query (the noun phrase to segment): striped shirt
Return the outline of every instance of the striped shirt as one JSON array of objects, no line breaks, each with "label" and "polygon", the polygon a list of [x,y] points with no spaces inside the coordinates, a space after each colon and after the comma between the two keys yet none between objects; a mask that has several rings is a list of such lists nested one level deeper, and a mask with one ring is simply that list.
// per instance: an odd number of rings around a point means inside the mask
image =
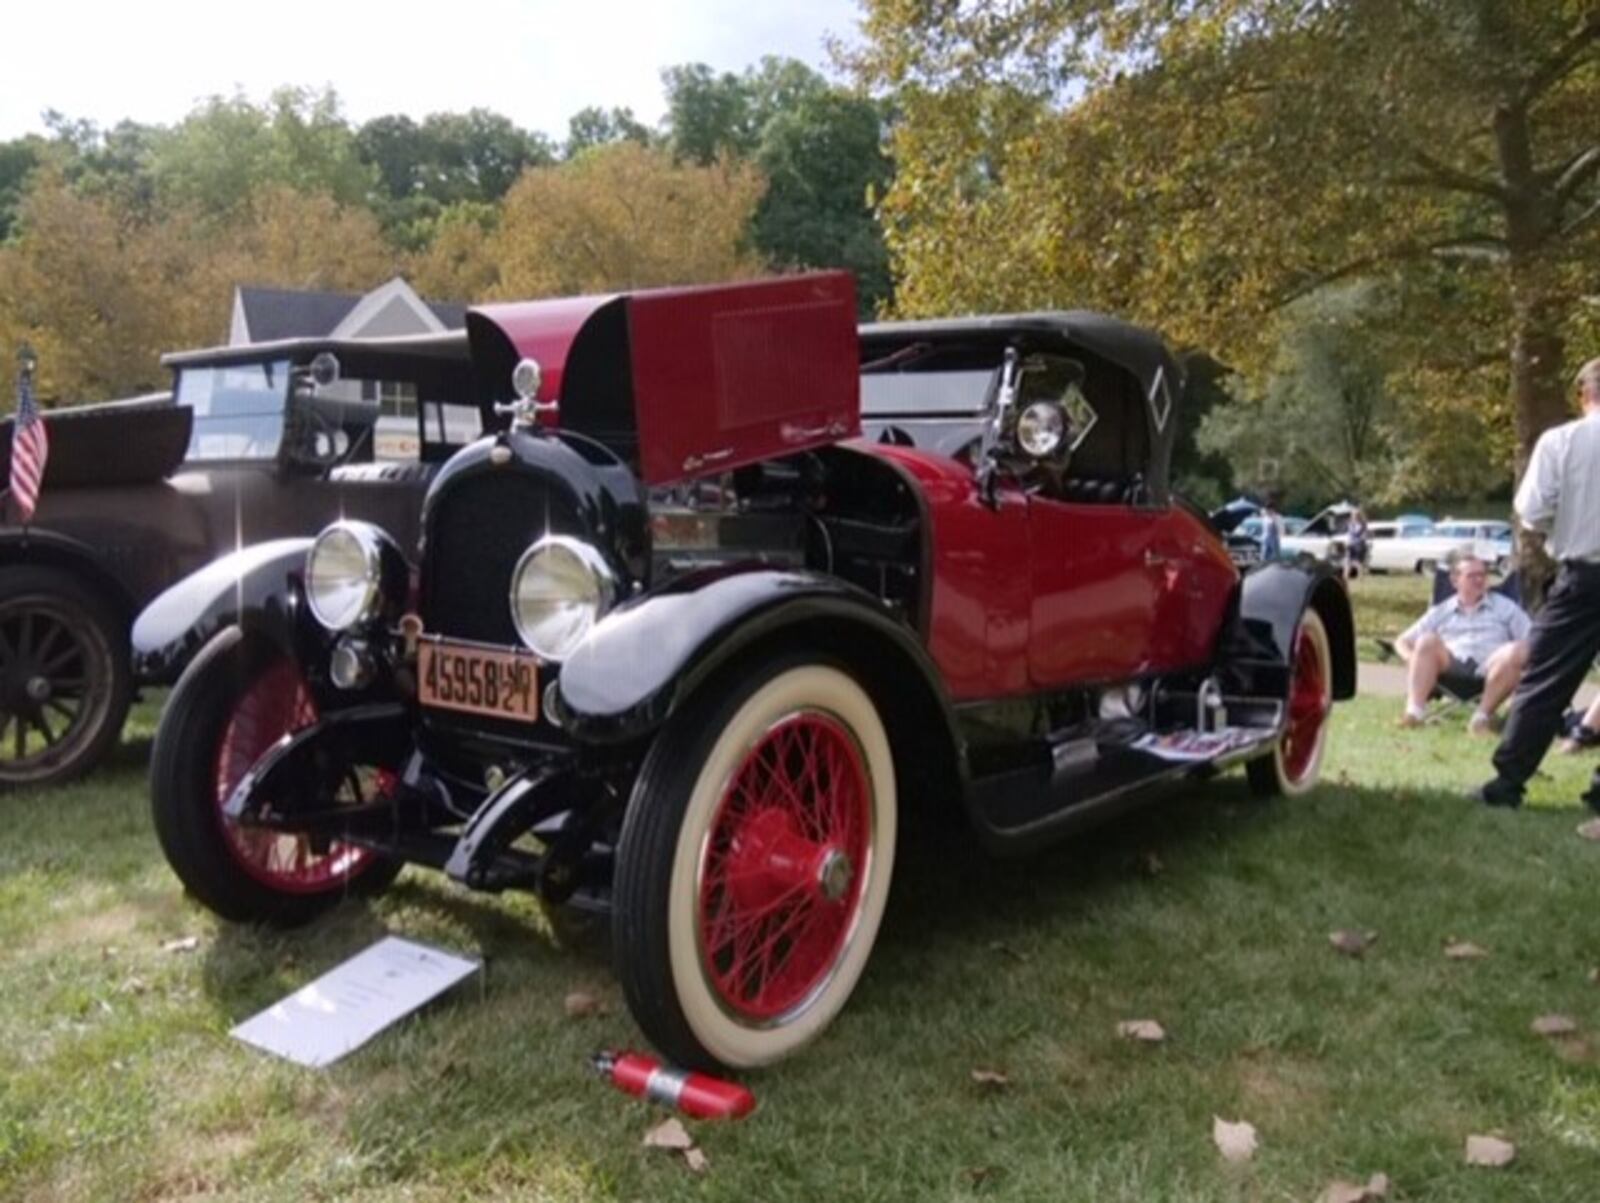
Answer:
[{"label": "striped shirt", "polygon": [[1538,441],[1515,499],[1515,509],[1524,524],[1547,533],[1549,553],[1559,560],[1600,561],[1600,410],[1584,417],[1547,430]]},{"label": "striped shirt", "polygon": [[1528,637],[1531,619],[1519,605],[1499,593],[1487,592],[1476,607],[1467,609],[1456,594],[1433,606],[1399,638],[1407,643],[1413,643],[1425,632],[1437,633],[1455,660],[1472,661],[1481,668],[1497,649],[1509,642]]}]

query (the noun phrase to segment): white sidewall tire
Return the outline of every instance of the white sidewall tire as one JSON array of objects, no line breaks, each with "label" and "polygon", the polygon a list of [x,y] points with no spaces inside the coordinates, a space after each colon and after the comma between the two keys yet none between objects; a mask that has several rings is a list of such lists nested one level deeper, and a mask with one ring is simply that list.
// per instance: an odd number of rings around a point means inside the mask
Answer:
[{"label": "white sidewall tire", "polygon": [[[1318,731],[1316,745],[1310,760],[1298,781],[1291,780],[1285,762],[1285,739],[1280,739],[1274,747],[1272,758],[1279,789],[1285,796],[1296,796],[1311,791],[1319,782],[1321,765],[1327,742],[1329,718],[1325,715]],[[1292,654],[1298,661],[1298,641],[1301,633],[1313,643],[1320,661],[1323,681],[1331,697],[1332,675],[1330,642],[1323,622],[1314,610],[1306,608]],[[1291,678],[1290,688],[1292,693],[1294,684]]]},{"label": "white sidewall tire", "polygon": [[[808,665],[781,672],[743,703],[713,744],[692,789],[680,826],[674,854],[668,902],[668,942],[670,970],[681,1012],[696,1040],[718,1061],[734,1069],[762,1066],[789,1056],[823,1031],[847,1002],[865,968],[885,910],[895,856],[897,807],[893,761],[886,731],[869,696],[850,676],[830,666]],[[776,721],[802,710],[824,711],[840,720],[858,741],[870,782],[872,841],[856,922],[832,974],[801,1012],[776,1027],[753,1027],[737,1020],[724,1009],[705,976],[700,947],[698,905],[700,865],[708,832],[727,785],[749,751]]]}]

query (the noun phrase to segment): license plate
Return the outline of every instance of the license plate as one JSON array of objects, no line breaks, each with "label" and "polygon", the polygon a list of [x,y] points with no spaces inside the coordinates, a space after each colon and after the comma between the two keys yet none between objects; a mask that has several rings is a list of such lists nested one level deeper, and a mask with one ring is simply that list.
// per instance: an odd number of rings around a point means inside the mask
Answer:
[{"label": "license plate", "polygon": [[425,706],[532,723],[538,719],[537,660],[530,652],[495,649],[425,638],[419,645],[418,682],[419,700]]}]

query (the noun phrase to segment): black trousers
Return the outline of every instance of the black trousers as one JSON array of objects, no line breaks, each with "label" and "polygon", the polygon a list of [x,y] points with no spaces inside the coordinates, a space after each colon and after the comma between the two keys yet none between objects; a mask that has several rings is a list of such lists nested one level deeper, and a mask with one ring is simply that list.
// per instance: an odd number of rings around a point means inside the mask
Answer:
[{"label": "black trousers", "polygon": [[1564,561],[1544,606],[1532,623],[1529,661],[1514,695],[1506,727],[1492,759],[1498,778],[1485,787],[1486,793],[1509,803],[1520,799],[1525,784],[1533,775],[1559,729],[1562,717],[1600,649],[1600,563]]}]

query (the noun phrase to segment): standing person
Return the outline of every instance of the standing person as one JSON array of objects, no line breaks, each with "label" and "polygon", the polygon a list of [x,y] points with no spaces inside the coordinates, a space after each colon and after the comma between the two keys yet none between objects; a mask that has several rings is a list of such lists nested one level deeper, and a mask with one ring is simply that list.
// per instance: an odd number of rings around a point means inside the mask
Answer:
[{"label": "standing person", "polygon": [[1261,556],[1263,563],[1274,563],[1281,559],[1284,528],[1282,517],[1277,511],[1276,495],[1268,493],[1264,498],[1260,516],[1262,520]]},{"label": "standing person", "polygon": [[1346,554],[1344,558],[1344,576],[1347,581],[1364,570],[1369,550],[1369,530],[1367,521],[1362,509],[1357,507],[1352,512],[1346,534]]},{"label": "standing person", "polygon": [[[1539,439],[1515,499],[1515,510],[1524,524],[1547,533],[1549,551],[1560,563],[1559,573],[1531,630],[1529,660],[1513,702],[1510,716],[1493,760],[1497,775],[1474,793],[1488,805],[1516,807],[1521,803],[1526,782],[1533,775],[1558,730],[1562,716],[1600,648],[1600,358],[1594,358],[1581,367],[1575,379],[1583,416],[1547,431]],[[1592,808],[1600,811],[1600,776],[1598,772],[1583,799]]]}]

